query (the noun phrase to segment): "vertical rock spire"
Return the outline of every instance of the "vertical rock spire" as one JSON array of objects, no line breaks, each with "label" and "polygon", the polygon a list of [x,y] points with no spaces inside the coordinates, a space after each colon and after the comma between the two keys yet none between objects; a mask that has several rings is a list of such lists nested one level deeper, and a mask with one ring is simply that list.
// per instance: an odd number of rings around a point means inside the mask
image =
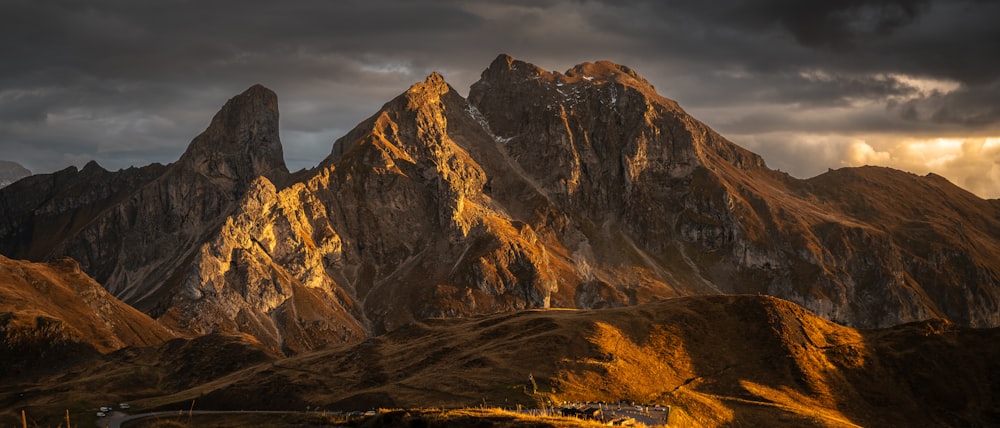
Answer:
[{"label": "vertical rock spire", "polygon": [[180,160],[197,171],[209,177],[221,177],[244,183],[248,182],[259,176],[265,176],[274,181],[288,173],[284,162],[279,133],[279,117],[276,94],[264,86],[257,84],[229,100],[213,118],[207,129],[194,139]]}]

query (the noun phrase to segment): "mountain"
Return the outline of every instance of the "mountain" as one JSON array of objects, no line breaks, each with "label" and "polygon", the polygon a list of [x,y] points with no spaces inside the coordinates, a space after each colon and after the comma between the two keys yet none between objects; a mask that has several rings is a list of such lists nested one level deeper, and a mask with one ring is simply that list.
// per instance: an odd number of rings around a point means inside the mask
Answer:
[{"label": "mountain", "polygon": [[23,178],[31,175],[30,171],[19,164],[15,162],[0,160],[0,188],[5,187]]},{"label": "mountain", "polygon": [[[92,275],[118,298],[154,316],[162,315],[180,288],[179,279],[189,270],[201,244],[216,234],[257,177],[268,177],[280,183],[287,175],[278,132],[277,96],[263,86],[254,86],[226,103],[203,133],[194,139],[180,160],[168,166],[156,165],[110,172],[91,162],[79,171],[72,168],[49,175],[36,175],[8,189],[2,201],[5,220],[0,226],[4,253],[31,260],[47,260],[66,255],[79,261],[83,270]],[[205,330],[216,326],[205,324]]]},{"label": "mountain", "polygon": [[[609,63],[582,64],[561,75],[501,55],[472,88],[469,97],[518,164],[556,206],[555,218],[530,221],[570,226],[553,229],[558,241],[591,243],[568,247],[572,255],[607,249],[590,266],[620,254],[634,254],[631,265],[646,269],[650,284],[659,282],[684,294],[695,292],[761,293],[790,298],[829,319],[856,326],[884,326],[938,316],[977,326],[997,326],[996,306],[1000,226],[995,206],[935,176],[919,177],[898,171],[874,168],[844,169],[802,181],[768,169],[759,157],[735,145],[685,113],[676,104],[657,95],[651,85],[628,68]],[[625,281],[597,276],[598,282],[618,285]],[[962,235],[945,236],[958,223],[963,225]]]},{"label": "mountain", "polygon": [[25,374],[26,369],[50,369],[75,360],[132,346],[150,346],[177,337],[176,333],[170,331],[146,315],[114,298],[99,284],[82,272],[79,265],[71,259],[66,258],[50,263],[35,263],[12,260],[0,255],[0,359],[3,363],[0,372],[7,381]]},{"label": "mountain", "polygon": [[936,317],[975,327],[1000,326],[1000,208],[933,175],[923,177],[884,168],[843,168],[803,181],[769,169],[760,157],[732,143],[661,95],[633,69],[608,62],[584,63],[560,74],[502,55],[491,63],[464,98],[436,73],[408,89],[334,143],[330,155],[314,169],[289,174],[282,161],[276,95],[258,85],[229,100],[176,163],[109,172],[95,165],[27,178],[0,191],[0,251],[10,257],[41,261],[69,256],[113,294],[175,330],[197,335],[213,332],[249,334],[270,349],[295,354],[337,343],[355,343],[421,319],[516,311],[531,308],[609,308],[699,294],[761,293],[789,299],[830,320],[857,327],[881,327]]},{"label": "mountain", "polygon": [[[192,340],[177,339],[156,347],[123,349],[96,361],[79,364],[57,378],[48,376],[29,385],[23,398],[10,393],[2,403],[13,410],[46,402],[30,414],[44,414],[42,408],[59,409],[48,418],[56,423],[62,418],[63,401],[128,399],[135,408],[173,411],[194,409],[305,409],[347,410],[474,406],[536,407],[538,403],[570,401],[656,403],[671,406],[670,426],[994,426],[1000,423],[1000,329],[968,329],[939,320],[861,331],[826,321],[792,303],[763,295],[688,296],[627,307],[598,310],[532,310],[457,319],[430,319],[411,323],[378,337],[275,360],[250,343],[211,335]],[[17,424],[20,415],[10,411],[3,419]],[[529,393],[530,375],[538,389]]]}]

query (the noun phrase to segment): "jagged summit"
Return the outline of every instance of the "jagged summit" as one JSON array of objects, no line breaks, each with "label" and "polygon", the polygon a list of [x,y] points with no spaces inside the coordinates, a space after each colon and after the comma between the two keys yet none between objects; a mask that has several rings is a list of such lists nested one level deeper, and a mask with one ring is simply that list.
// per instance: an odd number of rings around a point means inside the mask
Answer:
[{"label": "jagged summit", "polygon": [[180,161],[208,177],[219,177],[242,182],[248,182],[261,175],[266,176],[273,181],[287,174],[279,132],[279,117],[277,97],[274,92],[257,83],[229,100],[213,118],[208,128],[192,141]]},{"label": "jagged summit", "polygon": [[594,63],[586,62],[577,65],[565,72],[565,80],[570,81],[575,81],[582,80],[589,81],[596,79],[613,81],[656,93],[654,86],[632,69],[626,66],[617,64],[610,61],[598,61]]},{"label": "jagged summit", "polygon": [[574,84],[588,82],[595,84],[614,82],[639,89],[650,94],[655,94],[655,88],[643,77],[629,67],[605,60],[593,62],[583,62],[562,73],[546,70],[533,64],[514,58],[506,54],[500,54],[481,75],[480,83],[487,84],[494,82],[515,82],[527,80],[541,81],[558,84]]},{"label": "jagged summit", "polygon": [[[321,163],[321,167],[336,163],[346,152],[350,151],[360,144],[381,146],[390,151],[397,150],[407,150],[407,148],[394,146],[399,143],[397,135],[400,131],[397,122],[402,115],[412,117],[422,111],[426,117],[424,121],[428,126],[443,119],[442,114],[430,111],[439,109],[442,103],[452,104],[452,108],[465,109],[457,104],[467,103],[446,81],[442,75],[433,71],[424,81],[413,84],[404,92],[382,106],[380,110],[357,126],[333,144],[330,155]],[[371,159],[377,163],[384,163],[375,157]],[[394,147],[385,147],[386,144]]]},{"label": "jagged summit", "polygon": [[406,93],[410,93],[415,91],[419,92],[423,88],[434,88],[437,90],[442,91],[450,89],[450,87],[443,76],[439,73],[435,71],[430,74],[423,82],[412,85]]},{"label": "jagged summit", "polygon": [[481,80],[492,80],[501,78],[504,76],[514,75],[522,77],[542,77],[551,78],[553,74],[535,65],[514,58],[506,54],[501,54],[481,73]]},{"label": "jagged summit", "polygon": [[455,93],[454,89],[447,83],[442,75],[437,72],[433,72],[422,82],[417,83],[413,85],[403,94],[399,97],[407,99],[405,107],[408,110],[414,110],[419,109],[426,105],[437,101],[444,95],[448,93]]}]

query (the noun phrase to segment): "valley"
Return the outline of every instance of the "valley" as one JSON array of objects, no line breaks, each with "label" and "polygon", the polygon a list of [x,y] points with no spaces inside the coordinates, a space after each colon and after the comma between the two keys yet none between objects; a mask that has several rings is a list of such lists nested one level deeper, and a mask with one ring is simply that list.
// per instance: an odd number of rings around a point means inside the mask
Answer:
[{"label": "valley", "polygon": [[[460,319],[426,319],[355,345],[340,345],[287,358],[266,354],[257,344],[220,337],[173,341],[155,348],[129,348],[52,372],[41,370],[16,382],[7,382],[0,393],[5,407],[42,415],[47,407],[57,421],[66,405],[130,400],[134,412],[201,410],[353,410],[479,407],[514,408],[555,407],[564,402],[618,402],[671,405],[671,420],[683,426],[766,425],[775,426],[904,426],[927,423],[943,426],[993,425],[1000,414],[993,395],[1000,384],[997,329],[968,329],[941,321],[928,321],[884,329],[858,330],[830,323],[787,301],[765,296],[693,296],[622,308],[598,310],[535,310]],[[5,424],[12,424],[17,414],[4,415]],[[536,381],[537,390],[531,394],[529,375]]]}]

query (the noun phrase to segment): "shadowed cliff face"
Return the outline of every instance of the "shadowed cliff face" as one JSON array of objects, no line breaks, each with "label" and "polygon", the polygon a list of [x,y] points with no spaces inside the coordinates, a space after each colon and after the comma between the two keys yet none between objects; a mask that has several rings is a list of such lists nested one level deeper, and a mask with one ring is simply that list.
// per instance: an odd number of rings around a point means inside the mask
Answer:
[{"label": "shadowed cliff face", "polygon": [[284,162],[278,127],[279,117],[277,97],[274,92],[260,85],[254,85],[243,93],[229,100],[213,118],[208,128],[194,139],[178,163],[204,176],[236,183],[245,186],[258,177],[263,175],[272,181],[281,181],[288,172]]},{"label": "shadowed cliff face", "polygon": [[276,96],[259,85],[230,100],[176,164],[108,172],[96,165],[28,178],[0,191],[0,249],[11,256],[42,260],[68,255],[116,295],[182,332],[246,332],[271,348],[293,353],[341,342],[352,342],[426,317],[454,317],[546,307],[604,308],[694,294],[763,293],[789,298],[828,319],[871,328],[937,316],[976,326],[1000,325],[1000,207],[961,190],[942,179],[877,168],[843,169],[804,181],[768,169],[760,157],[726,140],[660,94],[634,70],[609,62],[585,63],[559,74],[501,55],[486,69],[465,100],[436,73],[407,90],[333,144],[330,156],[315,169],[289,175],[281,158]]}]

